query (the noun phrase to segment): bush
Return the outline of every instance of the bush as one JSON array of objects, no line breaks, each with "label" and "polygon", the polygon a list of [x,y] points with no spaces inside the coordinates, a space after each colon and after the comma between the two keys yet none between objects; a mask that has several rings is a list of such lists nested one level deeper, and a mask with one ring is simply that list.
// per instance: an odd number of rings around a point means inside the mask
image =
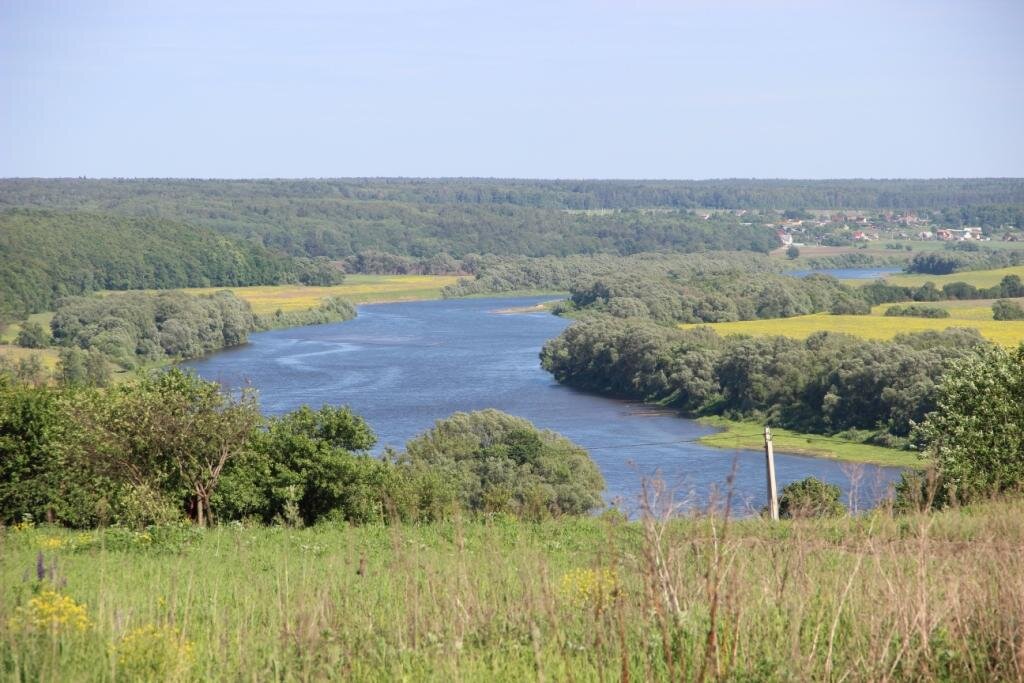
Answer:
[{"label": "bush", "polygon": [[976,354],[952,363],[938,387],[936,409],[927,415],[923,423],[915,427],[912,437],[926,456],[932,458],[943,483],[944,495],[963,502],[1017,489],[1024,483],[1024,344],[1012,352],[996,346],[984,348]]},{"label": "bush", "polygon": [[800,252],[799,248],[794,245],[790,245],[786,251],[786,256],[790,259],[795,259],[800,256]]},{"label": "bush", "polygon": [[884,315],[888,317],[910,317],[933,318],[949,318],[950,314],[948,310],[934,306],[911,305],[893,306],[887,309]]},{"label": "bush", "polygon": [[1024,320],[1024,308],[1018,303],[1008,300],[1002,299],[994,302],[992,307],[994,320]]},{"label": "bush", "polygon": [[25,348],[39,349],[46,348],[51,342],[50,336],[40,324],[32,322],[27,322],[22,324],[21,328],[15,340],[16,345]]},{"label": "bush", "polygon": [[808,477],[802,480],[788,484],[782,490],[779,502],[779,513],[781,518],[801,518],[834,517],[844,514],[845,508],[839,501],[841,492],[838,486],[826,483],[814,477]]},{"label": "bush", "polygon": [[400,465],[413,472],[431,470],[439,473],[456,487],[457,495],[465,509],[492,512],[510,512],[534,519],[553,514],[584,514],[600,505],[604,482],[600,472],[585,450],[555,432],[537,430],[529,421],[493,409],[470,413],[458,413],[437,422],[431,430],[409,442],[399,459]]}]

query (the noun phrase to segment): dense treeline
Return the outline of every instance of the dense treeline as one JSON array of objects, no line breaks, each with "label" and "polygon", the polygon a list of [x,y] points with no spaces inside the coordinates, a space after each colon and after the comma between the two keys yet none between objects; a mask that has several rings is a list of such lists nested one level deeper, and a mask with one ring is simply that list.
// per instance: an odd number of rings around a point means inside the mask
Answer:
[{"label": "dense treeline", "polygon": [[[906,267],[907,272],[940,275],[966,270],[979,270],[996,269],[1017,266],[1024,262],[1024,251],[1016,250],[982,251],[978,248],[974,250],[953,249],[942,252],[928,252],[915,254]],[[974,243],[963,243],[975,247]]]},{"label": "dense treeline", "polygon": [[105,296],[75,297],[61,300],[51,323],[53,338],[60,345],[100,352],[123,368],[133,368],[142,363],[174,358],[196,357],[211,351],[244,343],[249,332],[256,328],[252,313],[248,304],[226,291],[204,296],[194,296],[175,291],[151,294],[139,292],[113,293]]},{"label": "dense treeline", "polygon": [[406,452],[382,459],[367,454],[377,439],[366,422],[346,408],[302,408],[277,418],[262,417],[254,393],[225,394],[218,385],[177,370],[144,374],[136,382],[104,388],[20,384],[0,372],[0,522],[47,520],[77,527],[113,524],[137,528],[190,518],[201,525],[238,520],[298,526],[331,520],[357,523],[445,519],[458,510],[502,512],[538,519],[552,515],[585,513],[598,505],[605,482],[585,451],[557,434],[538,430],[524,420],[493,411],[453,415],[410,443]]},{"label": "dense treeline", "polygon": [[585,311],[589,313],[607,313],[619,318],[646,318],[662,323],[707,323],[766,318],[780,318],[822,312],[838,314],[868,314],[871,308],[856,289],[843,285],[833,277],[815,274],[802,278],[764,272],[752,273],[737,270],[729,273],[656,278],[633,274],[615,275],[579,282],[571,288],[571,297],[567,305],[561,307],[559,312]]},{"label": "dense treeline", "polygon": [[[71,213],[48,210],[11,209],[0,213],[0,317],[20,317],[27,313],[51,309],[58,298],[101,290],[112,290],[270,284],[298,279],[297,267],[291,259],[274,253],[254,243],[227,239],[208,230],[158,218],[136,218],[77,212]],[[303,265],[303,275],[312,280],[323,267],[322,262]]]},{"label": "dense treeline", "polygon": [[920,421],[935,405],[935,388],[947,361],[967,355],[989,344],[973,330],[951,330],[900,336],[888,343],[823,332],[802,340],[780,337],[720,337],[709,328],[678,330],[638,320],[622,320],[606,316],[593,316],[574,324],[544,346],[541,363],[560,382],[588,390],[660,402],[695,415],[725,415],[735,417],[757,417],[777,425],[807,432],[833,434],[850,430],[868,430],[880,444],[894,443],[909,434],[912,421]]},{"label": "dense treeline", "polygon": [[[1024,204],[1024,179],[1010,178],[968,179],[905,179],[777,180],[753,179],[685,180],[535,180],[464,178],[430,179],[404,178],[346,178],[294,180],[70,179],[11,179],[0,181],[0,204],[81,207],[111,206],[129,213],[147,205],[159,210],[175,202],[198,217],[205,211],[209,220],[229,220],[243,210],[248,199],[260,206],[275,202],[299,204],[305,200],[336,199],[363,202],[389,202],[443,205],[505,205],[538,208],[589,210],[662,207],[672,208],[755,209],[940,209],[989,206],[995,211],[1005,211],[1007,206]],[[970,222],[978,209],[957,209]]]},{"label": "dense treeline", "polygon": [[487,256],[464,260],[466,270],[475,274],[474,278],[465,278],[455,285],[444,288],[444,295],[451,297],[475,294],[528,290],[569,291],[579,283],[602,277],[610,277],[624,273],[651,279],[666,277],[685,279],[740,273],[777,272],[781,266],[763,255],[746,252],[718,252],[686,255],[676,254],[645,253],[622,257],[608,255],[535,258],[512,258]]}]

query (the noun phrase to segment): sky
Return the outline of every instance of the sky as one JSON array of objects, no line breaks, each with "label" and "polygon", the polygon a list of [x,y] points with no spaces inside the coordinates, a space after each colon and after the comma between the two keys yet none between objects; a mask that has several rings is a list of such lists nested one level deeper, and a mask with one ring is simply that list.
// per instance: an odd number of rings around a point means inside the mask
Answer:
[{"label": "sky", "polygon": [[791,178],[1024,176],[1024,1],[626,0],[417,0],[245,2],[0,0],[0,177],[219,177],[468,176],[548,178]]}]

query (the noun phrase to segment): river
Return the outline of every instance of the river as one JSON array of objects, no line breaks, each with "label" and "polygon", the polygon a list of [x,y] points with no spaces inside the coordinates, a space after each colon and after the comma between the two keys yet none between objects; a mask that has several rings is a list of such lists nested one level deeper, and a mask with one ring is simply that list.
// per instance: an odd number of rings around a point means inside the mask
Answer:
[{"label": "river", "polygon": [[[250,343],[183,364],[205,377],[235,388],[248,381],[259,390],[263,412],[277,415],[303,405],[346,404],[367,420],[379,437],[377,452],[388,446],[400,449],[405,441],[453,412],[494,408],[529,419],[539,426],[557,431],[590,450],[607,481],[607,498],[633,510],[643,479],[658,474],[681,500],[703,504],[713,489],[723,490],[734,463],[737,468],[733,486],[735,510],[746,513],[764,506],[765,476],[763,453],[725,450],[694,443],[696,438],[716,430],[643,404],[592,395],[559,385],[539,364],[538,352],[545,341],[559,334],[569,321],[547,313],[501,313],[507,308],[532,306],[545,298],[463,299],[359,306],[355,321],[251,334]],[[868,466],[853,467],[828,460],[778,453],[776,459],[779,487],[810,475],[840,485],[860,509],[872,505],[898,476],[897,469]]]}]

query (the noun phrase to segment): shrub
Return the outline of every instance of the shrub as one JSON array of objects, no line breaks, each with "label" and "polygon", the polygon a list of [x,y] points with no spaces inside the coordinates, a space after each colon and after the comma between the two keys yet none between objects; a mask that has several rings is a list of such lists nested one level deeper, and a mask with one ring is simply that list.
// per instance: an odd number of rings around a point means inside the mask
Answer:
[{"label": "shrub", "polygon": [[39,323],[27,322],[22,324],[20,331],[16,337],[15,342],[18,346],[25,348],[39,349],[48,347],[51,340],[49,335]]},{"label": "shrub", "polygon": [[814,477],[808,477],[802,480],[788,484],[782,490],[779,502],[779,513],[781,518],[798,518],[831,517],[840,516],[845,512],[845,508],[839,501],[841,492],[838,486],[826,483]]},{"label": "shrub", "polygon": [[1000,299],[993,303],[992,307],[994,320],[1024,320],[1024,308],[1019,303],[1003,299]]},{"label": "shrub", "polygon": [[553,514],[583,514],[600,505],[604,482],[601,474],[585,450],[555,432],[538,430],[528,421],[493,409],[470,413],[458,413],[436,423],[434,428],[409,442],[398,461],[409,471],[435,470],[451,481],[463,506],[470,510],[494,512],[511,512],[532,518]]},{"label": "shrub", "polygon": [[928,306],[909,304],[910,305],[892,306],[885,311],[885,316],[892,317],[910,317],[933,318],[949,318],[950,314],[948,310],[935,306]]},{"label": "shrub", "polygon": [[966,501],[1019,488],[1024,481],[1024,344],[1012,352],[996,346],[984,348],[975,355],[953,362],[938,386],[935,410],[927,415],[923,423],[915,427],[912,437],[926,456],[934,459],[937,471],[943,480],[944,495]]}]

